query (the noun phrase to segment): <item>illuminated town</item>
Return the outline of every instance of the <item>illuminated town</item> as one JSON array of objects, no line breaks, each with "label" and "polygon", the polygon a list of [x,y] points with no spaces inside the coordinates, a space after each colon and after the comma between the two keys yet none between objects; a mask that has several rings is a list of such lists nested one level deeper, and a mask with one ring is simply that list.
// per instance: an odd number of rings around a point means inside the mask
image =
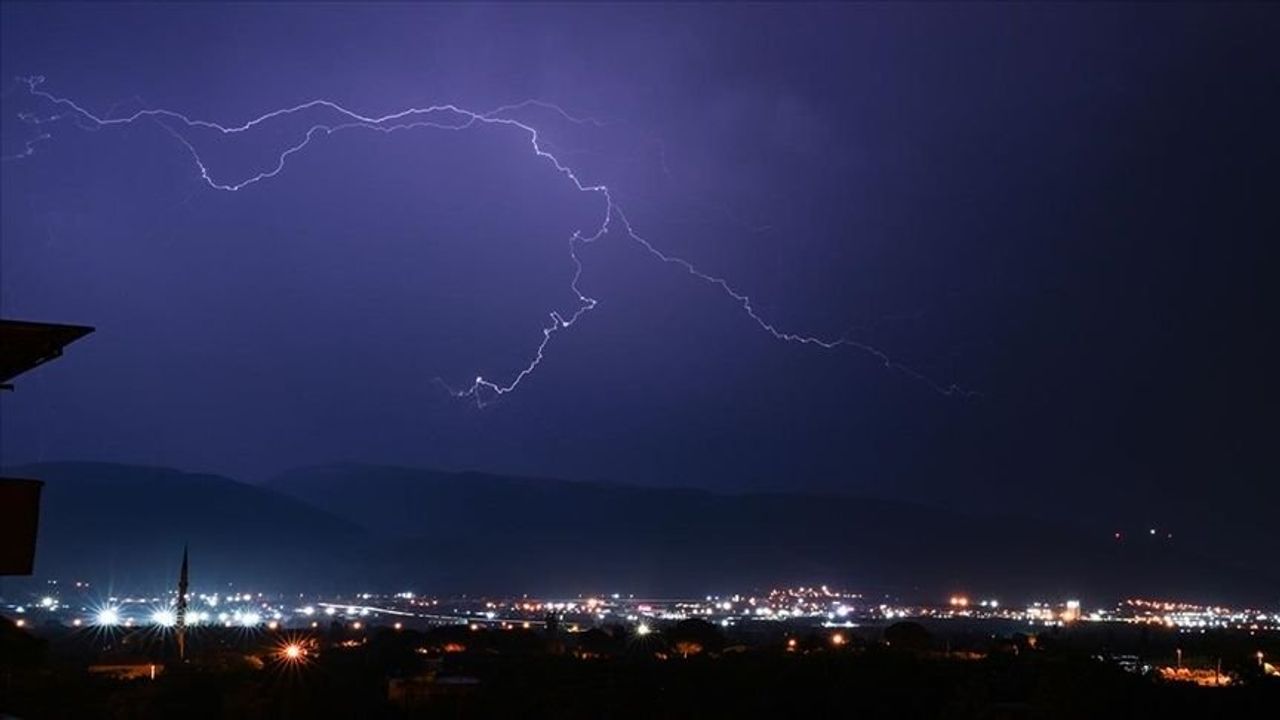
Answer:
[{"label": "illuminated town", "polygon": [[820,584],[687,598],[646,598],[619,593],[558,597],[439,597],[413,591],[335,595],[289,595],[249,589],[223,591],[193,587],[180,604],[176,593],[106,594],[86,581],[46,581],[43,590],[19,601],[10,595],[0,606],[0,614],[17,628],[45,641],[64,668],[76,665],[100,687],[124,689],[196,672],[213,681],[245,684],[257,673],[267,689],[287,678],[288,686],[270,692],[309,692],[308,676],[329,677],[335,671],[389,657],[403,657],[367,679],[393,717],[457,713],[485,717],[486,698],[520,698],[502,685],[503,668],[526,674],[532,662],[556,662],[568,676],[606,671],[644,679],[666,665],[678,674],[694,660],[725,663],[738,656],[759,663],[847,662],[861,673],[904,656],[959,669],[1077,656],[1103,678],[1109,671],[1157,686],[1193,686],[1209,692],[1280,681],[1274,658],[1280,655],[1280,614],[1273,610],[1199,605],[1165,600],[1129,599],[1104,608],[1073,597],[1016,603],[991,594],[956,593],[932,603],[909,603]]},{"label": "illuminated town", "polygon": [[[558,617],[570,633],[598,626],[620,624],[637,628],[695,618],[727,628],[773,625],[837,628],[884,624],[896,620],[965,621],[997,621],[1031,628],[1062,627],[1076,622],[1164,626],[1183,633],[1230,629],[1264,633],[1280,632],[1280,612],[1133,598],[1109,607],[1092,607],[1075,598],[1015,604],[984,596],[953,595],[935,604],[872,600],[858,593],[817,585],[775,589],[760,593],[709,595],[697,598],[643,598],[617,593],[561,598],[502,598],[434,597],[407,591],[394,594],[357,593],[349,596],[285,596],[260,592],[202,592],[191,594],[187,625],[277,629],[315,628],[335,622],[359,626],[422,627],[460,625],[491,629],[528,628],[545,624],[549,616]],[[58,624],[69,627],[173,627],[176,621],[174,595],[99,595],[88,582],[73,582],[68,586],[49,581],[49,593],[22,603],[8,602],[2,612],[23,625]]]},{"label": "illuminated town", "polygon": [[[1239,632],[1274,645],[1280,638],[1280,612],[1131,598],[1109,607],[1092,607],[1075,598],[1012,605],[990,596],[953,595],[935,604],[871,600],[862,594],[816,585],[774,589],[759,593],[708,595],[697,598],[642,598],[616,593],[560,598],[434,597],[408,591],[392,594],[357,593],[349,596],[290,596],[252,591],[191,593],[184,621],[195,639],[202,632],[234,631],[241,640],[294,638],[268,650],[292,661],[320,651],[321,636],[341,638],[329,644],[338,649],[362,646],[370,633],[455,628],[478,634],[497,632],[579,635],[603,628],[641,638],[684,621],[697,620],[756,642],[784,640],[788,651],[796,651],[800,638],[824,637],[833,649],[858,638],[873,640],[892,624],[909,620],[946,632],[949,626],[981,629],[992,638],[1035,635],[1092,626],[1153,627],[1176,635]],[[2,613],[23,629],[82,633],[107,647],[137,631],[154,641],[172,634],[179,618],[174,594],[101,596],[88,582],[48,582],[48,593],[22,603],[6,602]],[[1168,680],[1214,685],[1231,683],[1231,675],[1188,667],[1137,662],[1133,656],[1120,656],[1117,662],[1129,669]],[[422,654],[458,652],[466,648],[460,642],[416,648]],[[1261,649],[1254,654],[1264,674],[1277,674]],[[153,673],[156,662],[144,663]]]}]

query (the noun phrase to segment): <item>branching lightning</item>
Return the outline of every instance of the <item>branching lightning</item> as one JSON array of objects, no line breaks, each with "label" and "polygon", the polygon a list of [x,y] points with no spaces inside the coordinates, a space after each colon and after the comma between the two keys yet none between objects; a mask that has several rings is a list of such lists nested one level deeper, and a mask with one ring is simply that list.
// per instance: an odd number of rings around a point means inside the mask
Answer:
[{"label": "branching lightning", "polygon": [[[555,104],[539,100],[527,100],[480,113],[451,104],[412,107],[382,116],[365,116],[328,99],[319,99],[271,111],[235,127],[201,120],[168,109],[143,109],[120,117],[98,116],[70,99],[50,93],[43,88],[44,77],[18,78],[31,95],[47,101],[59,111],[51,115],[20,114],[19,119],[37,128],[38,134],[26,143],[23,150],[5,160],[25,158],[35,154],[38,144],[50,140],[49,123],[69,118],[91,130],[152,120],[158,124],[186,148],[203,182],[216,191],[237,192],[282,173],[291,157],[308,147],[315,138],[350,130],[368,130],[387,134],[415,129],[462,131],[479,126],[501,126],[526,135],[533,155],[552,166],[581,193],[596,196],[603,202],[598,226],[573,232],[567,243],[574,270],[570,285],[578,304],[571,314],[551,311],[540,340],[526,365],[507,381],[495,381],[478,374],[469,385],[458,389],[439,381],[454,397],[469,399],[482,406],[513,391],[542,364],[547,348],[556,334],[568,329],[599,304],[596,298],[586,295],[578,285],[584,270],[578,255],[579,246],[596,242],[616,228],[651,256],[715,287],[740,307],[747,317],[776,340],[830,350],[847,347],[868,353],[890,369],[898,371],[944,395],[973,395],[955,384],[943,385],[895,359],[876,347],[846,336],[826,338],[783,330],[756,312],[751,297],[720,277],[703,271],[687,260],[662,251],[636,230],[607,185],[584,182],[576,172],[548,149],[537,128],[510,115],[527,107],[543,108],[574,124],[603,126],[599,120],[574,116]],[[299,141],[281,151],[271,168],[239,179],[216,179],[195,145],[181,130],[204,129],[230,136],[245,133],[270,120],[310,111],[332,112],[338,121],[312,124]]]}]

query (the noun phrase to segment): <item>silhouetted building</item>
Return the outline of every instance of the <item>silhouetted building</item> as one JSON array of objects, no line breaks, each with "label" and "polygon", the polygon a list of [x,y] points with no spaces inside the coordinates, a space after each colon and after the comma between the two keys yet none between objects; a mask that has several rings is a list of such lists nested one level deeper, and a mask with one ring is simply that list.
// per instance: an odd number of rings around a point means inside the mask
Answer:
[{"label": "silhouetted building", "polygon": [[[42,483],[36,479],[0,478],[0,575],[30,575],[33,570],[40,495]],[[23,373],[60,356],[64,347],[93,331],[92,327],[7,320],[0,320],[0,390],[13,390],[10,380]]]}]

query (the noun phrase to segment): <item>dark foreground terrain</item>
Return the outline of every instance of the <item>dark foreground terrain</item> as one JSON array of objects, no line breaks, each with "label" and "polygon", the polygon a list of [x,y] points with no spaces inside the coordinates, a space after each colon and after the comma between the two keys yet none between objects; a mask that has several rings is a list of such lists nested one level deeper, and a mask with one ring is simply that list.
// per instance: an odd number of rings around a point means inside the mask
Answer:
[{"label": "dark foreground terrain", "polygon": [[[419,631],[335,626],[304,632],[207,629],[193,637],[190,663],[173,663],[173,641],[147,629],[106,634],[49,627],[33,635],[6,625],[0,713],[23,718],[701,718],[709,717],[1042,718],[1275,717],[1280,705],[1280,684],[1242,651],[1260,640],[1229,635],[1199,641],[1187,662],[1203,665],[1223,655],[1223,688],[1158,680],[1159,672],[1128,672],[1093,644],[1059,634],[943,638],[909,623],[883,630],[780,630],[767,636],[725,634],[701,621],[683,621],[640,637],[615,627],[561,634],[532,630],[472,630],[464,626]],[[1154,655],[1168,648],[1145,641]]]}]

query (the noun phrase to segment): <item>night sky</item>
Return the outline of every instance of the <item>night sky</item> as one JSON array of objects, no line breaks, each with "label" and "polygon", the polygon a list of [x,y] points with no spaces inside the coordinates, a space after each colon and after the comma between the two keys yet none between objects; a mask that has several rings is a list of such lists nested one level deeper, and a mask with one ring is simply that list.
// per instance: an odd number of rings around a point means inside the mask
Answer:
[{"label": "night sky", "polygon": [[[6,317],[96,325],[61,361],[21,378],[2,401],[3,461],[105,460],[218,472],[255,482],[292,466],[346,460],[664,485],[828,491],[1077,517],[1081,522],[1184,525],[1201,510],[1226,523],[1279,501],[1275,239],[1280,238],[1280,58],[1277,8],[1260,5],[729,6],[97,5],[3,4],[3,232],[0,307]],[[275,177],[233,193],[208,188],[186,148],[154,120],[100,128],[36,97],[13,77],[44,75],[43,89],[111,118],[159,107],[228,126],[321,97],[370,116],[447,102],[480,112],[531,98],[556,103],[582,123],[535,104],[512,113],[587,184],[606,184],[638,234],[752,297],[754,310],[781,330],[871,345],[912,370],[906,373],[855,347],[828,349],[773,339],[718,288],[657,260],[619,230],[580,250],[582,291],[600,304],[548,345],[544,361],[515,391],[482,408],[447,393],[480,375],[506,382],[532,357],[550,312],[574,312],[569,236],[599,225],[603,199],[577,190],[511,126],[381,133],[354,130],[316,138]],[[214,178],[231,183],[270,168],[310,127],[303,113],[233,136],[187,131]]]}]

